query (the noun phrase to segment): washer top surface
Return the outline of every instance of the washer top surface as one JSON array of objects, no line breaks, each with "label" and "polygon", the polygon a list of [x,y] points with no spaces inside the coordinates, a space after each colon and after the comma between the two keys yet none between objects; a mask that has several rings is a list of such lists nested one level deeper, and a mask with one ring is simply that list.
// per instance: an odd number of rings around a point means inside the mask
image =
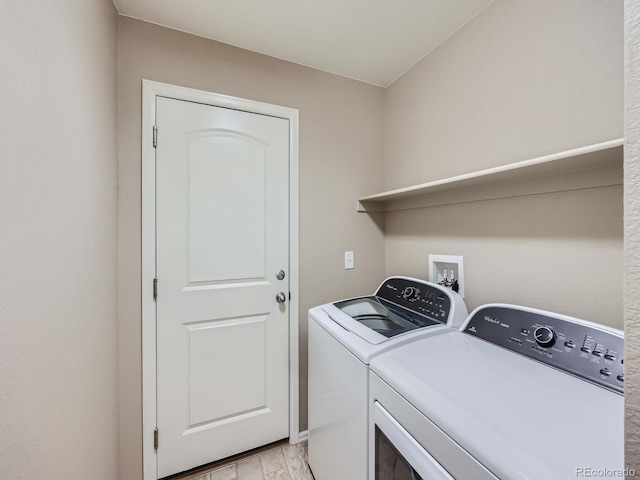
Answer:
[{"label": "washer top surface", "polygon": [[518,480],[561,479],[577,478],[578,469],[624,469],[623,429],[624,399],[622,395],[459,331],[450,332],[406,345],[400,350],[392,350],[374,358],[370,366],[371,370],[499,478]]},{"label": "washer top surface", "polygon": [[467,310],[463,300],[458,294],[444,287],[425,281],[407,277],[388,277],[380,286],[373,296],[359,297],[322,305],[309,310],[309,318],[319,324],[364,363],[368,365],[373,356],[419,338],[440,334],[460,326],[467,316]]}]

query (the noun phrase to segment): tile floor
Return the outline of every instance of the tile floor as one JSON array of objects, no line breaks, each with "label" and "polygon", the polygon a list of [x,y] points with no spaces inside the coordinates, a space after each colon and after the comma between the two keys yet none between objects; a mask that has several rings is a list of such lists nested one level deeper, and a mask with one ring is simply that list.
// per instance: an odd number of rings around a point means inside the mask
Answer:
[{"label": "tile floor", "polygon": [[307,442],[294,445],[279,445],[267,450],[255,454],[226,465],[213,467],[210,472],[194,474],[182,477],[178,480],[314,480],[307,463]]}]

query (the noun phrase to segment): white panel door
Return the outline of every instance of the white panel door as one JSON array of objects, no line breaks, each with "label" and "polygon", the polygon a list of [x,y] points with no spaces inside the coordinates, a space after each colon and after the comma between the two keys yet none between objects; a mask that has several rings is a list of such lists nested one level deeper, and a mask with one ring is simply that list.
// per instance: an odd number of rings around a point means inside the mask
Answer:
[{"label": "white panel door", "polygon": [[[288,303],[276,302],[276,294],[283,291],[288,298],[289,220],[289,120],[167,98],[157,98],[158,145],[156,150],[157,272],[158,283],[157,312],[157,376],[158,476],[163,477],[288,437],[289,406],[288,341],[289,318]],[[278,269],[287,274],[283,280],[276,279]]]}]

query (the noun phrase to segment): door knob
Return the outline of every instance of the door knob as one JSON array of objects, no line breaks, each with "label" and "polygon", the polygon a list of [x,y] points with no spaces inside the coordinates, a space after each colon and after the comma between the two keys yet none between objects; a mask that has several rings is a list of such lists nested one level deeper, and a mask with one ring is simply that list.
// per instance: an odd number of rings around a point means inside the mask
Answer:
[{"label": "door knob", "polygon": [[278,280],[282,280],[284,279],[286,275],[283,269],[276,271],[276,277]]},{"label": "door knob", "polygon": [[284,292],[278,292],[276,296],[276,301],[279,303],[284,303],[286,300],[286,296]]}]

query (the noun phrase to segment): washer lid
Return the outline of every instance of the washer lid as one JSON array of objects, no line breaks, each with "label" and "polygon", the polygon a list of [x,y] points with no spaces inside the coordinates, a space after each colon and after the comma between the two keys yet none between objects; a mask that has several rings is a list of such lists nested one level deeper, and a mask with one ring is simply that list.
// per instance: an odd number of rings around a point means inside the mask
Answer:
[{"label": "washer lid", "polygon": [[394,337],[428,327],[448,326],[457,327],[466,319],[467,311],[462,298],[456,293],[440,285],[409,277],[393,276],[384,280],[374,295],[338,301],[323,309],[332,320],[346,330],[353,333],[372,345],[378,345]]},{"label": "washer lid", "polygon": [[450,331],[452,329],[444,324],[427,328],[413,330],[407,333],[388,338],[359,323],[332,304],[326,304],[309,309],[309,320],[317,323],[364,364],[368,365],[373,357],[385,351],[428,336],[435,335]]},{"label": "washer lid", "polygon": [[[441,325],[445,322],[438,321],[398,306],[381,298],[374,296],[369,296],[347,300],[334,303],[337,308],[361,325],[376,332],[386,338],[391,337],[417,329],[437,325]],[[347,325],[342,325],[347,329]]]},{"label": "washer lid", "polygon": [[[457,331],[406,344],[401,350],[392,350],[373,359],[370,366],[374,372],[480,462],[497,477],[518,480],[564,480],[600,470],[622,470],[624,466],[624,398],[620,395],[568,374]],[[420,426],[404,426],[409,430]]]}]

